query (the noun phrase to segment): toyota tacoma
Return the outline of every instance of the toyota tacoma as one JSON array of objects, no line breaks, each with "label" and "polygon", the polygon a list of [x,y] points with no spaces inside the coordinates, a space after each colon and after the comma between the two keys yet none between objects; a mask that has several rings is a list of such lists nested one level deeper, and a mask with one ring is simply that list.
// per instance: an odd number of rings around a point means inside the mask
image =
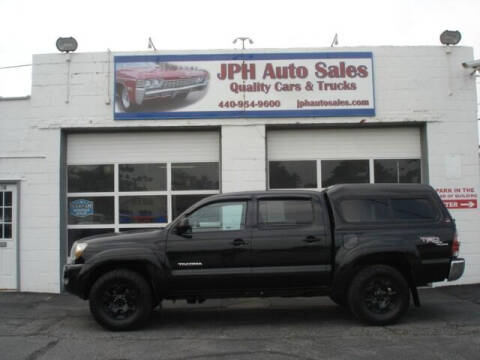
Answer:
[{"label": "toyota tacoma", "polygon": [[332,186],[322,191],[266,191],[220,194],[203,199],[188,209],[163,229],[100,235],[82,239],[74,243],[64,271],[64,285],[66,290],[88,300],[93,317],[103,326],[112,330],[124,330],[139,327],[149,319],[154,308],[164,300],[186,299],[190,304],[211,298],[293,296],[329,296],[335,303],[349,308],[355,317],[368,324],[383,325],[397,322],[407,310],[411,299],[417,307],[421,305],[416,287],[446,280],[456,280],[464,273],[465,261],[458,257],[459,243],[454,220],[433,188],[418,184],[351,184]]}]

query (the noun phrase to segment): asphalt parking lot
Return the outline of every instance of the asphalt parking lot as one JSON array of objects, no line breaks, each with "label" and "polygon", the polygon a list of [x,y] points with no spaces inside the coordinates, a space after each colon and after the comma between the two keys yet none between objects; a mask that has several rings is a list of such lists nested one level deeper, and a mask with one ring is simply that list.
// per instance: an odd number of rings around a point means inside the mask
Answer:
[{"label": "asphalt parking lot", "polygon": [[251,359],[278,360],[301,359],[389,359],[462,359],[469,360],[480,359],[480,284],[421,290],[422,307],[418,309],[412,306],[401,324],[385,327],[362,326],[345,310],[335,305],[327,298],[292,298],[211,300],[199,305],[187,305],[183,300],[176,303],[165,302],[163,311],[155,313],[148,327],[134,332],[112,333],[99,327],[89,314],[88,303],[69,295],[18,293],[0,293],[0,360],[79,359],[135,360],[148,359],[175,360],[202,359],[243,360]]}]

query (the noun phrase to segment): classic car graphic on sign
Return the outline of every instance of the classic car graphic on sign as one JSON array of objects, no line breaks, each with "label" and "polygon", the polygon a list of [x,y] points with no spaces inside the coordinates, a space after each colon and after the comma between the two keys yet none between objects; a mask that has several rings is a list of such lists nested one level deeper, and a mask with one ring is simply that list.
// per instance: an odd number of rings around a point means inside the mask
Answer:
[{"label": "classic car graphic on sign", "polygon": [[[141,110],[146,104],[156,101],[168,102],[174,100],[180,100],[184,99],[192,92],[205,90],[208,84],[209,79],[209,75],[207,71],[191,67],[183,67],[167,62],[130,62],[126,63],[117,63],[115,69],[115,77],[116,99],[119,106],[116,112],[131,112]],[[182,108],[182,103],[177,106]]]}]

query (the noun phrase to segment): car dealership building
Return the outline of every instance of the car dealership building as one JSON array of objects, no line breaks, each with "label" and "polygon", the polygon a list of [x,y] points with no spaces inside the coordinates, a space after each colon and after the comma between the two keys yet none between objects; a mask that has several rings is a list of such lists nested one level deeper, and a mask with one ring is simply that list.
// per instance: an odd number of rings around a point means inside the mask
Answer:
[{"label": "car dealership building", "polygon": [[60,292],[62,288],[62,269],[73,241],[85,236],[107,232],[162,227],[196,201],[215,193],[249,190],[302,188],[319,190],[337,183],[427,183],[435,187],[457,222],[462,255],[467,261],[466,271],[458,283],[480,283],[480,214],[478,206],[479,178],[476,86],[473,70],[462,67],[462,63],[473,59],[473,49],[468,47],[435,46],[431,47],[387,47],[349,48],[121,53],[63,53],[33,56],[31,97],[0,99],[0,289],[16,289],[22,291]]}]

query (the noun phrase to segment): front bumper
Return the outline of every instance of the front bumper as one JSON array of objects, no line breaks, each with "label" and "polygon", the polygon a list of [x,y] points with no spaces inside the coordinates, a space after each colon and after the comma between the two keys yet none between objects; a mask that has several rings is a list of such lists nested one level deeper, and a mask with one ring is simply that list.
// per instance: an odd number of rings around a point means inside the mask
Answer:
[{"label": "front bumper", "polygon": [[450,262],[450,269],[448,277],[448,281],[453,281],[459,279],[463,274],[465,267],[465,260],[463,259],[455,259]]},{"label": "front bumper", "polygon": [[159,98],[174,97],[179,94],[191,91],[198,91],[204,89],[207,85],[207,81],[203,82],[179,87],[173,87],[164,89],[154,88],[147,88],[149,89],[141,88],[136,88],[136,96],[135,100],[138,105],[141,105],[144,101],[149,100],[157,99]]},{"label": "front bumper", "polygon": [[64,286],[66,290],[70,293],[78,296],[84,299],[84,294],[82,285],[80,279],[80,273],[84,264],[68,264],[64,266],[63,275]]}]

